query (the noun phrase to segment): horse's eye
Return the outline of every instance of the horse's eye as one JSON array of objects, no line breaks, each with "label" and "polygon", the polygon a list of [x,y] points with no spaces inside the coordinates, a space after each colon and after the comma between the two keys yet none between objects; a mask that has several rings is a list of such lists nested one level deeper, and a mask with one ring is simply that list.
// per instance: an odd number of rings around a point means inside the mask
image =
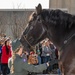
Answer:
[{"label": "horse's eye", "polygon": [[38,19],[38,22],[41,23],[43,21],[40,19]]},{"label": "horse's eye", "polygon": [[25,38],[27,38],[27,35],[25,35]]},{"label": "horse's eye", "polygon": [[40,18],[37,20],[40,21]]}]

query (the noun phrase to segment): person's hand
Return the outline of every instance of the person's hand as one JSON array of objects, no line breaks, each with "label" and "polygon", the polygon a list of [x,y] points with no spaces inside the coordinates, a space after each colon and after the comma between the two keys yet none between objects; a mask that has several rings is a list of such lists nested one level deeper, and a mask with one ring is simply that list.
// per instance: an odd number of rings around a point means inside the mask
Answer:
[{"label": "person's hand", "polygon": [[50,65],[48,61],[46,64],[49,68]]},{"label": "person's hand", "polygon": [[50,65],[48,66],[53,65],[57,63],[58,63],[58,59],[54,59],[53,60],[46,62]]}]

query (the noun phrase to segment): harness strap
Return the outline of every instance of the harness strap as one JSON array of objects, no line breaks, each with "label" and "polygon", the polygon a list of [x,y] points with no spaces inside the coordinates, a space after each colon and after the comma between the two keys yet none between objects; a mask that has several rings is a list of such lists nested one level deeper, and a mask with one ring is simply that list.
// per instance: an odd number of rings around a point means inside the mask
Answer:
[{"label": "harness strap", "polygon": [[62,50],[65,44],[67,47],[67,43],[69,43],[69,42],[75,35],[75,33],[71,36],[66,40],[65,40],[63,45],[60,49],[59,51],[63,51]]}]

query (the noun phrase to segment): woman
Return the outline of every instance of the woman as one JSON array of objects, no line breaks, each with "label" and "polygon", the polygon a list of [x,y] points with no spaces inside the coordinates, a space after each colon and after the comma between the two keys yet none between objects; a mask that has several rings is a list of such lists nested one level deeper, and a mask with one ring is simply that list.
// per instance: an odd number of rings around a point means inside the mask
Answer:
[{"label": "woman", "polygon": [[[15,45],[13,46],[15,49],[13,53],[13,55],[11,59],[9,60],[9,64],[8,65],[11,70],[11,75],[27,75],[29,71],[30,72],[33,73],[31,72],[35,73],[39,73],[43,71],[44,70],[46,70],[49,65],[49,63],[47,63],[35,66],[27,63],[29,62],[25,59],[21,57],[23,52],[23,47],[20,45],[19,47],[17,44],[16,42]],[[15,48],[16,45],[18,46],[16,47]],[[18,40],[17,39],[17,41],[18,41]],[[18,43],[19,45],[19,42]],[[12,47],[12,49],[13,49],[13,48]]]},{"label": "woman", "polygon": [[8,38],[5,42],[5,44],[2,48],[2,54],[1,58],[2,70],[3,75],[7,75],[8,67],[8,60],[11,56],[11,52],[10,41]]},{"label": "woman", "polygon": [[38,63],[38,61],[36,53],[33,51],[31,51],[29,56],[28,59],[28,63],[30,64],[37,65]]},{"label": "woman", "polygon": [[41,51],[40,52],[39,47],[37,47],[36,52],[38,56],[37,59],[38,57],[38,64],[41,64],[41,55],[40,57]]},{"label": "woman", "polygon": [[1,61],[2,51],[2,47],[4,43],[4,42],[1,38],[0,43],[0,75],[2,73],[1,66]]}]

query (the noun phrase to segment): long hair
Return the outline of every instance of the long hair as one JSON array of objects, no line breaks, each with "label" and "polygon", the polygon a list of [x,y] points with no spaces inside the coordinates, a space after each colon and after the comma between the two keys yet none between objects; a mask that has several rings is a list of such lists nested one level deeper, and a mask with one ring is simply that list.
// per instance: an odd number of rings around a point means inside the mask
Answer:
[{"label": "long hair", "polygon": [[9,40],[9,39],[5,41],[6,52],[8,56],[10,50],[8,46],[7,47],[7,43]]},{"label": "long hair", "polygon": [[21,45],[14,51],[13,51],[12,55],[11,66],[10,71],[12,75],[14,72],[14,61],[16,57],[15,55],[20,49],[20,48],[24,47]]}]

